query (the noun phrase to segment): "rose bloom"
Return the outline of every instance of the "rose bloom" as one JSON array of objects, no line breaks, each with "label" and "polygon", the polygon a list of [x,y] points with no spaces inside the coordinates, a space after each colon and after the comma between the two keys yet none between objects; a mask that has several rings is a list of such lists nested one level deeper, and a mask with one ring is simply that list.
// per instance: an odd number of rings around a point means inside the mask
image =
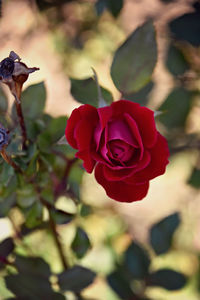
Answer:
[{"label": "rose bloom", "polygon": [[98,183],[104,187],[108,196],[120,202],[131,202],[143,199],[146,195],[149,187],[149,181],[154,178],[164,173],[168,162],[169,152],[166,140],[156,129],[153,111],[136,103],[125,100],[119,100],[106,107],[96,108],[87,104],[81,106],[73,111],[67,122],[65,134],[68,142],[73,148],[78,149],[76,156],[84,161],[83,165],[87,172],[91,173],[95,167],[95,177]]}]

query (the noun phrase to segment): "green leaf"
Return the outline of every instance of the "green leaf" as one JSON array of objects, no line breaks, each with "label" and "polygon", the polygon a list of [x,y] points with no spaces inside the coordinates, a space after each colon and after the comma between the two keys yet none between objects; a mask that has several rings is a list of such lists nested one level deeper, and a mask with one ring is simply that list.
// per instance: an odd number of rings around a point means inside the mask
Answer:
[{"label": "green leaf", "polygon": [[[81,80],[73,79],[71,77],[71,93],[74,98],[79,102],[85,104],[89,104],[98,107],[98,91],[96,83],[94,79],[90,77],[90,78],[85,79]],[[106,89],[100,86],[101,90],[102,96],[106,103],[110,104],[113,100],[111,93]]]},{"label": "green leaf", "polygon": [[152,90],[154,83],[151,81],[147,84],[141,89],[137,92],[129,94],[124,94],[123,97],[124,99],[132,101],[140,104],[144,106],[146,106],[148,102],[149,98],[149,95]]},{"label": "green leaf", "polygon": [[105,9],[107,9],[111,12],[114,17],[117,17],[119,14],[123,6],[123,0],[98,0],[95,4],[96,11],[98,16],[99,16],[103,13]]},{"label": "green leaf", "polygon": [[56,223],[57,224],[64,225],[62,224],[67,224],[73,220],[74,219],[74,215],[70,213],[68,213],[64,211],[59,209],[54,209],[52,207],[50,211],[51,215],[51,216]]},{"label": "green leaf", "polygon": [[33,228],[41,224],[43,219],[43,208],[41,203],[37,201],[33,205],[29,210],[26,215],[26,222],[25,222],[27,227],[29,228]]},{"label": "green leaf", "polygon": [[192,106],[192,102],[193,94],[192,92],[188,91],[181,87],[178,88],[174,89],[168,96],[164,102],[157,110],[159,111],[163,111],[164,112],[161,116],[160,114],[159,120],[169,129],[177,128],[181,128],[185,126],[186,120]]},{"label": "green leaf", "polygon": [[36,174],[37,170],[38,158],[38,152],[37,150],[31,159],[25,171],[25,172],[27,176],[31,176],[35,174]]},{"label": "green leaf", "polygon": [[148,285],[153,286],[157,286],[162,287],[170,291],[173,291],[178,290],[184,287],[187,281],[186,276],[180,273],[170,269],[162,269],[152,273],[151,273],[147,280]]},{"label": "green leaf", "polygon": [[144,249],[139,245],[133,242],[128,248],[125,254],[125,264],[131,275],[134,279],[143,279],[146,275],[148,272],[150,261],[148,254],[145,249]]},{"label": "green leaf", "polygon": [[5,277],[5,280],[7,288],[17,296],[17,299],[30,300],[44,300],[42,299],[54,300],[55,292],[52,290],[50,282],[46,279],[36,275],[19,274],[17,275],[10,275]]},{"label": "green leaf", "polygon": [[34,120],[36,118],[40,117],[42,114],[45,106],[46,96],[46,90],[43,82],[40,82],[40,83],[29,86],[22,94],[21,101],[22,109],[25,119],[30,119]]},{"label": "green leaf", "polygon": [[111,12],[114,17],[117,17],[119,14],[123,6],[123,0],[107,0],[107,6],[110,12]]},{"label": "green leaf", "polygon": [[15,193],[11,193],[10,195],[3,199],[4,200],[0,202],[0,218],[6,217],[9,212],[12,206],[13,207],[15,205],[16,199],[16,195]]},{"label": "green leaf", "polygon": [[102,14],[107,7],[107,0],[98,0],[95,4],[95,6],[96,12],[98,16],[102,15]]},{"label": "green leaf", "polygon": [[51,271],[49,265],[40,257],[28,257],[17,255],[16,257],[15,264],[20,274],[28,275],[32,275],[40,277],[46,278],[48,279],[51,274]]},{"label": "green leaf", "polygon": [[82,258],[87,252],[91,247],[90,241],[87,234],[82,228],[78,227],[77,228],[76,233],[73,241],[72,242],[71,247],[75,254],[78,258]]},{"label": "green leaf", "polygon": [[43,151],[45,152],[49,152],[53,145],[63,136],[67,122],[67,118],[65,116],[61,116],[61,117],[51,119],[48,124],[48,125],[47,129],[42,132],[38,137],[37,143],[39,148]]},{"label": "green leaf", "polygon": [[199,32],[200,28],[199,17],[199,10],[198,6],[199,2],[197,1],[196,0],[197,5],[196,8],[195,5],[195,0],[193,6],[194,6],[196,11],[189,13],[183,14],[174,19],[169,23],[169,27],[172,35],[176,40],[181,41],[185,41],[195,47],[199,47],[200,45],[200,37]]},{"label": "green leaf", "polygon": [[4,161],[2,166],[1,164],[1,166],[0,181],[1,185],[8,186],[10,181],[14,174],[14,169],[10,165],[5,162]]},{"label": "green leaf", "polygon": [[80,216],[82,217],[86,217],[92,214],[93,211],[91,206],[84,204],[82,204],[80,211]]},{"label": "green leaf", "polygon": [[167,252],[170,249],[172,241],[173,235],[175,231],[180,223],[180,218],[178,213],[173,213],[175,214],[170,215],[162,220],[151,227],[150,232],[150,243],[154,250],[157,255],[163,254]]},{"label": "green leaf", "polygon": [[37,193],[34,188],[33,185],[29,184],[27,184],[17,190],[17,200],[18,204],[22,207],[28,207],[32,205],[37,199],[38,201],[38,197]]},{"label": "green leaf", "polygon": [[151,80],[151,76],[155,66],[157,58],[157,49],[155,37],[155,32],[154,28],[153,23],[149,21],[134,31],[116,52],[114,56],[113,62],[111,68],[111,75],[114,83],[119,90],[124,94],[128,94],[136,92],[142,88]]},{"label": "green leaf", "polygon": [[109,275],[108,274],[107,279],[108,283],[110,286],[121,299],[135,299],[134,296],[135,296],[132,290],[129,282],[123,274],[124,273],[120,270],[116,270],[118,271],[115,271]]},{"label": "green leaf", "polygon": [[62,290],[65,291],[69,290],[75,292],[79,293],[82,290],[92,284],[96,276],[96,274],[92,271],[86,268],[79,266],[74,266],[74,267],[58,275],[58,282]]},{"label": "green leaf", "polygon": [[0,89],[0,113],[6,113],[6,112],[8,108],[8,101],[6,96],[1,88]]},{"label": "green leaf", "polygon": [[169,71],[175,76],[181,75],[184,74],[185,71],[188,70],[189,66],[182,52],[176,47],[172,45],[171,44],[168,50],[166,65]]},{"label": "green leaf", "polygon": [[194,168],[190,177],[188,181],[188,185],[189,184],[193,187],[197,189],[199,189],[200,187],[200,169]]}]

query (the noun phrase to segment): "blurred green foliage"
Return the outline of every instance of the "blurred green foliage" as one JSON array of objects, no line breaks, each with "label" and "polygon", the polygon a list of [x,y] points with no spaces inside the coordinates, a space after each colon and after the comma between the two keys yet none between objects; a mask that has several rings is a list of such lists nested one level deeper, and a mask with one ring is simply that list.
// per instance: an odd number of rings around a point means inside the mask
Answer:
[{"label": "blurred green foliage", "polygon": [[[81,190],[84,171],[80,162],[74,159],[74,151],[69,145],[57,143],[62,139],[67,120],[67,116],[53,117],[45,112],[46,95],[45,84],[41,82],[27,88],[22,95],[22,107],[29,141],[27,149],[23,150],[21,144],[22,139],[14,103],[10,113],[6,95],[0,89],[0,121],[10,132],[10,140],[7,151],[15,162],[23,170],[22,174],[17,172],[1,158],[0,163],[0,218],[9,218],[14,228],[14,235],[0,242],[0,270],[6,286],[4,294],[6,300],[11,294],[17,299],[27,300],[62,299],[70,299],[69,292],[77,299],[88,299],[84,294],[84,289],[95,284],[97,280],[106,282],[113,292],[113,299],[136,300],[154,299],[149,295],[149,289],[157,287],[171,291],[176,291],[185,287],[189,279],[183,272],[170,267],[155,267],[154,262],[157,258],[167,256],[171,251],[178,251],[174,245],[174,234],[182,222],[179,213],[172,214],[152,225],[149,231],[149,245],[143,245],[132,239],[129,230],[122,220],[116,219],[115,213],[108,207],[98,208],[83,202]],[[173,35],[169,43],[166,59],[166,66],[174,80],[174,88],[157,109],[162,113],[157,119],[168,139],[172,155],[177,152],[199,150],[199,133],[192,135],[192,147],[190,141],[191,137],[187,131],[187,122],[199,100],[194,99],[199,96],[197,84],[200,72],[200,67],[193,64],[192,55],[188,55],[189,49],[194,55],[195,49],[190,48],[189,43],[195,47],[199,45],[199,7],[197,3],[193,5],[196,11],[181,16],[170,22],[169,27]],[[154,87],[152,76],[157,60],[157,46],[153,21],[148,21],[134,31],[115,52],[111,68],[111,76],[116,88],[127,99],[148,106],[149,95]],[[53,0],[37,0],[36,3],[40,11],[52,26],[59,51],[66,58],[70,51],[71,56],[85,46],[84,33],[91,34],[97,30],[99,19],[106,10],[115,18],[120,15],[125,1],[119,0],[99,0],[91,4],[86,3],[87,7],[82,14],[82,22],[77,26],[75,35],[67,40],[56,32],[56,25],[63,21],[60,13],[65,3],[72,2],[84,5],[81,1]],[[102,220],[109,220],[109,230],[104,232],[101,248],[112,257],[110,265],[104,272],[98,272],[92,264],[85,266],[84,262],[97,248],[85,225],[93,218],[97,218],[99,214],[103,215]],[[113,100],[112,93],[99,85],[96,76],[83,79],[71,78],[71,95],[81,103],[87,103],[98,107],[102,100],[110,104]],[[197,161],[187,183],[196,189],[200,187],[199,159]],[[115,239],[129,235],[129,242],[120,253],[114,244]],[[61,240],[63,232],[70,236],[67,244],[65,239]],[[191,82],[187,76],[192,72],[195,80]],[[51,12],[56,13],[56,18],[51,18]],[[62,60],[70,64],[70,58]],[[70,227],[74,229],[73,235],[70,232]],[[57,267],[58,257],[61,263]],[[193,277],[199,277],[198,271]],[[172,1],[162,0],[162,2],[174,2]],[[100,257],[96,254],[97,262]],[[54,248],[58,250],[54,255]],[[58,204],[62,201],[62,207]],[[0,294],[2,288],[0,282]]]}]

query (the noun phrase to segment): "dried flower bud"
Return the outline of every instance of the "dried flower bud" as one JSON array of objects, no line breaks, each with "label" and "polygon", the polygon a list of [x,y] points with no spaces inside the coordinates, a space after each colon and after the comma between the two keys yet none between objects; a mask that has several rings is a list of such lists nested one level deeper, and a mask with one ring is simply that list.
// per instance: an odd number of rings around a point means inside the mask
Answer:
[{"label": "dried flower bud", "polygon": [[8,145],[9,137],[8,131],[4,128],[2,127],[0,127],[0,150],[1,152],[3,148]]},{"label": "dried flower bud", "polygon": [[27,65],[21,62],[21,58],[13,51],[11,51],[8,58],[3,59],[0,63],[0,81],[1,81],[9,86],[11,92],[14,96],[16,101],[20,103],[20,98],[23,84],[28,78],[29,74],[34,72],[40,68],[30,68],[26,66]]},{"label": "dried flower bud", "polygon": [[5,58],[2,62],[1,60],[0,67],[0,78],[3,79],[10,78],[8,77],[12,76],[14,69],[15,65],[14,67],[14,61],[8,57],[9,58]]}]

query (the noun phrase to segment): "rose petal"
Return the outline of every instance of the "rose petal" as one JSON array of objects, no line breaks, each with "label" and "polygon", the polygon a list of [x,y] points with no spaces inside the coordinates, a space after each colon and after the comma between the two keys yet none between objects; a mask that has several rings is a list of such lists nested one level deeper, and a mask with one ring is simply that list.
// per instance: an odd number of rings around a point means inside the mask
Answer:
[{"label": "rose petal", "polygon": [[76,140],[74,136],[74,130],[76,127],[78,123],[79,125],[80,117],[81,117],[79,109],[74,109],[70,117],[67,121],[67,125],[65,131],[65,135],[68,142],[72,147],[76,149],[78,148]]},{"label": "rose petal", "polygon": [[117,118],[125,113],[127,113],[133,117],[138,127],[140,134],[142,138],[143,144],[146,147],[151,147],[155,144],[157,135],[156,130],[154,116],[154,112],[151,110],[145,107],[143,107],[136,103],[126,100],[118,100],[120,101],[113,102],[111,105],[113,113],[113,117]]},{"label": "rose petal", "polygon": [[96,161],[92,159],[91,153],[88,151],[79,151],[74,155],[77,157],[83,160],[83,166],[88,173],[91,173],[92,172],[94,167],[96,163]]},{"label": "rose petal", "polygon": [[101,126],[102,130],[103,130],[109,121],[111,120],[112,116],[112,111],[111,106],[105,106],[107,107],[98,108],[98,113]]},{"label": "rose petal", "polygon": [[[131,131],[129,127],[124,120],[116,120],[112,122],[109,122],[107,126],[108,130],[108,141],[115,140],[121,140],[133,146],[134,147],[139,147],[137,139],[139,133],[137,128],[136,138],[135,139],[135,134],[132,132]],[[141,138],[140,139],[141,141]]]},{"label": "rose petal", "polygon": [[142,159],[144,151],[143,143],[139,132],[138,127],[134,119],[127,113],[124,114],[124,115],[128,124],[132,131],[132,135],[133,134],[137,141],[141,152],[140,153],[140,159]]},{"label": "rose petal", "polygon": [[[128,167],[121,167],[121,169],[117,169],[116,167],[111,167],[105,164],[104,163],[103,171],[105,179],[109,181],[115,181],[126,180],[126,182],[130,181],[131,184],[135,182],[135,183],[139,183],[138,182],[133,175],[134,174],[140,170],[142,170],[147,167],[150,162],[150,155],[148,151],[145,151],[143,158],[143,159],[136,164]],[[146,181],[145,179],[143,182]],[[118,183],[121,184],[121,182]]]},{"label": "rose petal", "polygon": [[99,122],[98,121],[97,109],[94,107],[90,105],[86,104],[87,105],[83,105],[76,109],[74,109],[70,117],[67,122],[66,130],[65,131],[66,138],[68,142],[72,147],[77,149],[78,147],[76,139],[74,135],[75,131],[75,129],[79,123],[81,119],[86,119],[88,123],[88,127],[89,132],[87,132],[87,135],[91,135],[93,131],[96,126],[95,123]]},{"label": "rose petal", "polygon": [[95,177],[98,183],[102,185],[106,192],[108,196],[117,201],[122,202],[130,202],[137,201],[143,199],[146,195],[148,191],[149,186],[149,182],[147,182],[143,184],[136,185],[132,184],[130,185],[123,181],[119,182],[120,181],[107,181],[104,176],[103,171],[103,166],[102,164],[98,164],[95,169]]},{"label": "rose petal", "polygon": [[142,182],[145,180],[149,180],[161,175],[165,172],[166,166],[169,162],[168,159],[169,155],[169,151],[166,139],[158,132],[157,133],[157,140],[155,146],[149,150],[150,152],[151,160],[148,166],[143,170],[135,174],[136,177],[138,182]]}]

